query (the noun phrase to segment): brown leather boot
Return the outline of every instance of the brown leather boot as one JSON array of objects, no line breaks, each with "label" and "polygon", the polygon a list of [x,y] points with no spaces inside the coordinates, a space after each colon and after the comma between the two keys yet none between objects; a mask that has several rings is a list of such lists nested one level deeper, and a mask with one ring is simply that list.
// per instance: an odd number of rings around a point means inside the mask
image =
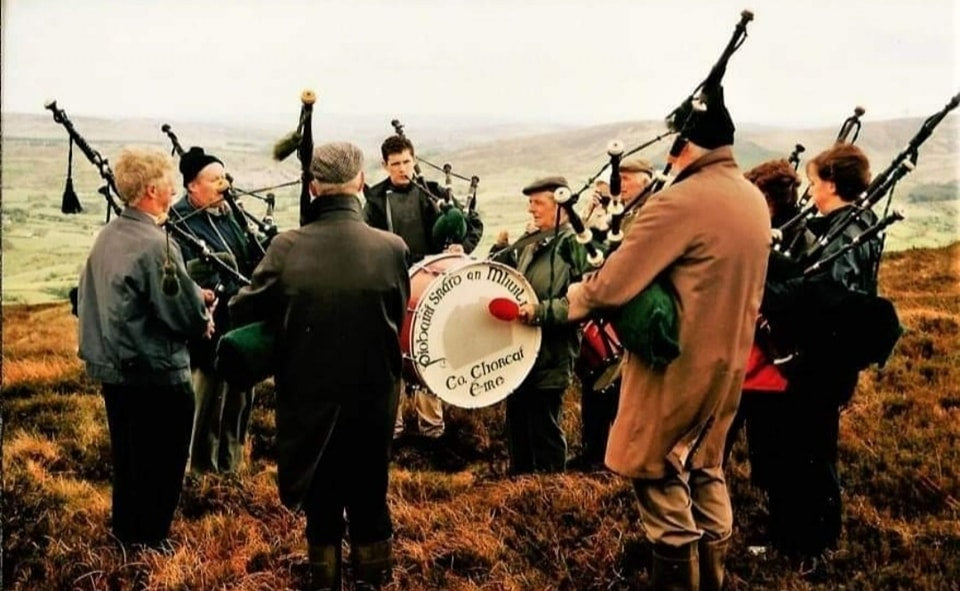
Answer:
[{"label": "brown leather boot", "polygon": [[393,563],[392,554],[392,540],[388,539],[372,543],[353,546],[351,556],[356,587],[357,591],[378,591],[382,585],[391,580]]},{"label": "brown leather boot", "polygon": [[310,579],[309,586],[310,591],[341,591],[341,557],[342,551],[341,544],[335,545],[309,545],[308,550],[308,555]]},{"label": "brown leather boot", "polygon": [[691,543],[678,547],[656,544],[653,549],[652,560],[652,569],[650,581],[651,589],[658,591],[700,591],[700,571],[698,561],[698,550],[697,543]]},{"label": "brown leather boot", "polygon": [[725,537],[718,540],[711,540],[705,537],[699,541],[699,568],[701,584],[700,591],[721,591],[725,575],[724,564],[732,533]]}]

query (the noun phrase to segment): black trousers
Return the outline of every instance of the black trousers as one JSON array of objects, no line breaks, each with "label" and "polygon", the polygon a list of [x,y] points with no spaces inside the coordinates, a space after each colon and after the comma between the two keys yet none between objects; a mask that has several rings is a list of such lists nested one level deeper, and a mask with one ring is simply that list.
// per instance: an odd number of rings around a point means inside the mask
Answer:
[{"label": "black trousers", "polygon": [[783,553],[804,556],[814,556],[836,545],[840,535],[842,510],[841,487],[837,469],[840,407],[849,399],[856,386],[857,372],[833,372],[816,375],[801,376],[792,381],[785,394],[776,422],[780,430],[780,443],[775,453],[776,470],[771,476],[768,490],[772,543]]},{"label": "black trousers", "polygon": [[598,392],[587,389],[582,390],[581,399],[582,453],[584,461],[588,464],[603,464],[609,432],[617,412],[619,397],[619,387],[602,392]]},{"label": "black trousers", "polygon": [[777,468],[777,449],[783,444],[782,437],[783,405],[787,395],[782,392],[770,392],[745,390],[742,394],[741,401],[726,440],[724,452],[724,466],[726,466],[730,453],[741,428],[745,428],[751,472],[751,483],[764,490],[768,490],[770,482]]},{"label": "black trousers", "polygon": [[566,442],[560,421],[563,394],[566,388],[554,389],[539,389],[522,386],[506,399],[506,420],[510,461],[510,473],[515,474],[538,472],[558,472],[564,470],[566,458]]},{"label": "black trousers", "polygon": [[309,545],[339,545],[348,527],[352,544],[367,544],[388,539],[392,536],[392,523],[387,502],[388,474],[393,423],[393,414],[384,420],[374,422],[370,416],[371,409],[353,405],[343,405],[326,447],[321,456],[303,505],[306,516],[306,537]]},{"label": "black trousers", "polygon": [[102,385],[110,435],[113,466],[112,529],[115,536],[124,543],[156,544],[167,537],[180,494],[187,460],[194,412],[194,395],[189,382],[173,385],[152,386]]}]

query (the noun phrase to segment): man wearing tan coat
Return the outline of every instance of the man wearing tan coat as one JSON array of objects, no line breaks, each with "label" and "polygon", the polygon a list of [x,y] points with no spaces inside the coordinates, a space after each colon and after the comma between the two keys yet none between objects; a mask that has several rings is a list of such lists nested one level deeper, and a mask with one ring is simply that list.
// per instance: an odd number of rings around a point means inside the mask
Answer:
[{"label": "man wearing tan coat", "polygon": [[733,124],[723,104],[722,87],[707,93],[708,110],[694,115],[691,123],[683,127],[670,159],[678,175],[670,188],[652,196],[638,213],[621,247],[611,255],[603,268],[569,289],[570,321],[596,310],[622,306],[663,275],[675,289],[679,324],[680,355],[664,368],[657,370],[636,355],[626,351],[618,412],[611,431],[604,462],[613,470],[634,480],[645,534],[654,545],[651,585],[657,590],[720,589],[723,579],[723,560],[732,528],[732,510],[722,470],[724,441],[738,405],[747,354],[751,344],[766,271],[770,233],[769,215],[762,194],[743,177],[732,156]]}]

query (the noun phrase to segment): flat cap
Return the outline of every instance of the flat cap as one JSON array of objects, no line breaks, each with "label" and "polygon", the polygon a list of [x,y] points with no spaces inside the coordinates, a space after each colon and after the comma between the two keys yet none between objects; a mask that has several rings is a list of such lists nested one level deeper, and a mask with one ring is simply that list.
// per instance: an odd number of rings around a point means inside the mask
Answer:
[{"label": "flat cap", "polygon": [[645,159],[637,157],[632,157],[622,161],[620,165],[620,172],[641,172],[646,173],[652,176],[654,171],[653,166]]},{"label": "flat cap", "polygon": [[360,148],[348,142],[332,142],[319,145],[314,148],[310,169],[314,179],[321,183],[336,184],[346,183],[356,177],[363,167],[363,153]]},{"label": "flat cap", "polygon": [[531,183],[522,189],[522,193],[528,196],[532,194],[544,191],[553,191],[560,187],[565,187],[569,189],[569,185],[564,176],[550,176],[539,179]]}]

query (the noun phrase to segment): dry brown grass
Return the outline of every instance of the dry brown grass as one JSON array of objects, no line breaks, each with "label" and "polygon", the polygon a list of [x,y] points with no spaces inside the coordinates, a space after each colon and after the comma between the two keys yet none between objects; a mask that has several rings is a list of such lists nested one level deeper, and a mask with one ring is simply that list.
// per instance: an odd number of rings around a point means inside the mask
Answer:
[{"label": "dry brown grass", "polygon": [[[228,589],[257,590],[298,588],[304,581],[303,517],[280,506],[275,487],[273,393],[270,383],[260,386],[248,462],[240,478],[187,479],[172,534],[176,550],[169,557],[153,552],[125,554],[109,537],[109,443],[102,402],[94,385],[81,376],[75,353],[75,322],[64,305],[4,309],[3,508],[4,581],[9,589]],[[840,466],[845,498],[844,536],[822,579],[805,580],[776,554],[749,556],[744,543],[763,531],[764,499],[749,483],[745,449],[736,446],[728,475],[735,506],[737,527],[729,567],[729,590],[782,589],[957,589],[960,568],[960,243],[947,248],[896,253],[886,258],[881,273],[881,290],[895,301],[906,331],[886,369],[863,372],[857,395],[842,417]],[[647,590],[647,552],[629,483],[607,473],[507,478],[502,407],[472,411],[450,409],[445,445],[438,448],[413,439],[396,449],[389,499],[396,530],[397,568],[391,590]],[[567,398],[564,426],[570,436],[572,453],[578,451],[577,391],[574,387]]]}]

